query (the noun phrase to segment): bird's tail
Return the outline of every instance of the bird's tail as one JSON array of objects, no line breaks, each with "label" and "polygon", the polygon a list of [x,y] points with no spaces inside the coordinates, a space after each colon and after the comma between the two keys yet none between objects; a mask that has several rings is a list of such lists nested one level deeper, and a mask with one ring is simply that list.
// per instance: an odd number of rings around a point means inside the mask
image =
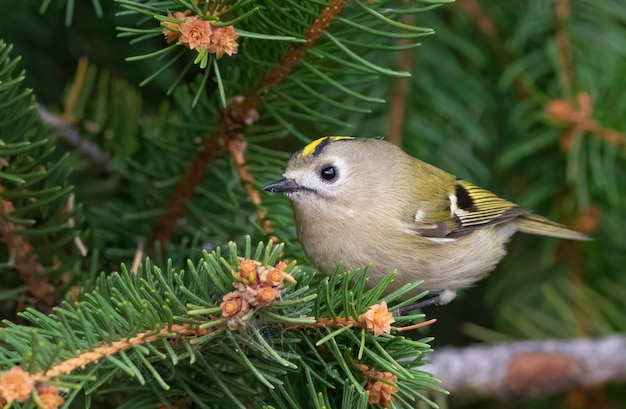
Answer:
[{"label": "bird's tail", "polygon": [[564,226],[539,215],[531,214],[524,214],[515,219],[517,228],[517,231],[533,234],[542,235],[574,240],[583,240],[587,241],[592,239],[584,234],[571,230]]}]

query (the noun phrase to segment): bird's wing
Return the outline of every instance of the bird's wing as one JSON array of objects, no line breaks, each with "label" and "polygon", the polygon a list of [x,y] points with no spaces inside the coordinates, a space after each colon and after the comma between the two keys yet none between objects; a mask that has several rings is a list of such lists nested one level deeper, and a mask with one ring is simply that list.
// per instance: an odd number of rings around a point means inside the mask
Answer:
[{"label": "bird's wing", "polygon": [[424,237],[450,239],[457,238],[470,233],[476,229],[505,222],[530,212],[509,201],[505,200],[486,190],[465,181],[457,179],[454,183],[454,190],[450,192],[446,202],[447,206],[442,209],[431,209],[427,210],[417,209],[413,226],[416,233]]}]

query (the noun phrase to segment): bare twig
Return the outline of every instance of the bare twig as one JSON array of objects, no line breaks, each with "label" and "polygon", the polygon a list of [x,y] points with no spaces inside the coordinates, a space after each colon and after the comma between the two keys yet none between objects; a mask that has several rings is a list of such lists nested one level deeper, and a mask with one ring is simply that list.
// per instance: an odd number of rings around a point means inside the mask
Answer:
[{"label": "bare twig", "polygon": [[558,71],[561,87],[567,100],[572,100],[574,97],[574,80],[573,63],[571,41],[569,34],[566,28],[571,14],[571,9],[570,0],[554,0],[554,7],[556,18],[556,32],[555,36],[557,48],[558,62],[560,68]]},{"label": "bare twig", "polygon": [[260,191],[254,186],[254,179],[248,168],[245,158],[245,153],[247,145],[247,141],[245,139],[238,137],[232,137],[226,140],[226,148],[233,159],[236,168],[248,196],[257,209],[256,211],[259,220],[263,221],[262,228],[267,233],[271,233],[272,230],[270,221],[265,219],[266,217],[266,212],[260,207],[261,203]]},{"label": "bare twig", "polygon": [[76,130],[63,117],[52,114],[43,106],[39,104],[38,110],[41,121],[49,126],[55,131],[69,144],[89,158],[96,165],[101,167],[108,172],[112,172],[110,161],[110,155],[99,148],[99,146],[87,140]]},{"label": "bare twig", "polygon": [[[398,146],[402,146],[402,134],[406,109],[407,97],[408,94],[407,89],[409,82],[407,77],[396,77],[393,81],[393,85],[391,101],[391,108],[389,122],[388,135],[389,141]],[[405,48],[398,53],[398,67],[399,71],[411,72],[413,50],[409,48]],[[401,22],[405,24],[412,24],[412,16],[408,15],[401,16]],[[400,45],[406,45],[410,44],[411,40],[407,38],[403,38],[398,41]]]},{"label": "bare twig", "polygon": [[432,353],[427,358],[433,362],[419,369],[432,373],[442,381],[442,386],[455,395],[470,395],[506,399],[520,399],[555,393],[579,386],[589,386],[612,382],[626,382],[626,335],[617,335],[604,338],[590,339],[528,341],[489,346],[478,346],[462,348],[441,348]]}]

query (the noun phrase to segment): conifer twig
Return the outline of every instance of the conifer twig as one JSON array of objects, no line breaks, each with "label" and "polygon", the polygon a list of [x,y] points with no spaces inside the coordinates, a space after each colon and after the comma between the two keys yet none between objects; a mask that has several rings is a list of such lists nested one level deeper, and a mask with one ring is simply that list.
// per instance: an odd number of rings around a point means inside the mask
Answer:
[{"label": "conifer twig", "polygon": [[[287,324],[285,328],[292,329],[298,329],[309,328],[313,329],[318,328],[331,328],[329,329],[342,328],[352,326],[356,327],[367,328],[367,320],[356,320],[352,318],[346,318],[338,316],[333,319],[327,318],[318,318],[315,322],[307,324]],[[425,327],[431,325],[437,321],[437,319],[432,319],[403,327],[389,327],[398,332],[402,332]]]},{"label": "conifer twig", "polygon": [[97,362],[108,356],[116,354],[129,349],[134,346],[148,344],[163,338],[199,337],[207,334],[213,329],[201,329],[194,325],[186,324],[174,324],[170,327],[162,329],[155,334],[154,330],[150,330],[131,337],[109,343],[105,343],[100,346],[88,351],[79,352],[77,356],[66,360],[59,363],[45,371],[35,374],[36,381],[45,381],[63,375],[67,375],[78,369]]},{"label": "conifer twig", "polygon": [[[53,303],[54,288],[47,280],[46,276],[41,274],[44,270],[44,266],[40,262],[37,255],[32,246],[25,238],[26,236],[19,234],[23,227],[14,224],[2,215],[13,213],[15,209],[12,203],[3,198],[0,198],[0,240],[6,244],[8,251],[14,255],[14,265],[19,274],[21,281],[25,284],[28,291],[33,297],[46,306],[51,306]],[[1,185],[0,192],[5,190]]]}]

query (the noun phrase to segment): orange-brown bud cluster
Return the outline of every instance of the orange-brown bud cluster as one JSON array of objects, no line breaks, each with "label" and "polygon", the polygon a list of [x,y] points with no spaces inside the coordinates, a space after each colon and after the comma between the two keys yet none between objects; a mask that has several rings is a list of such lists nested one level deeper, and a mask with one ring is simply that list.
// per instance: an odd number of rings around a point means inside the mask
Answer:
[{"label": "orange-brown bud cluster", "polygon": [[397,381],[397,376],[389,372],[383,372],[373,369],[361,364],[360,368],[364,375],[367,382],[365,388],[369,393],[368,404],[378,404],[384,408],[390,408],[393,400],[393,394],[398,392]]},{"label": "orange-brown bud cluster", "polygon": [[65,402],[63,398],[59,395],[59,391],[56,386],[48,385],[43,385],[37,388],[38,396],[41,403],[40,408],[43,409],[58,409]]},{"label": "orange-brown bud cluster", "polygon": [[184,12],[176,12],[172,15],[168,10],[168,17],[174,19],[181,21],[179,22],[173,22],[167,21],[162,23],[164,36],[167,43],[178,41],[190,49],[200,51],[204,48],[208,52],[216,55],[216,59],[220,59],[225,54],[231,56],[237,53],[238,49],[238,44],[236,40],[240,37],[235,31],[232,25],[220,27],[213,26],[212,21],[215,20],[203,19],[203,16],[191,15],[191,11],[188,10]]},{"label": "orange-brown bud cluster", "polygon": [[57,409],[64,403],[64,399],[60,395],[57,387],[50,385],[38,384],[34,376],[20,367],[16,366],[9,370],[0,373],[0,403],[10,405],[14,402],[23,403],[27,401],[31,396],[34,389],[37,393],[38,399],[38,407],[42,409]]},{"label": "orange-brown bud cluster", "polygon": [[391,329],[391,325],[395,320],[391,312],[389,312],[386,302],[384,301],[380,304],[375,304],[370,306],[367,311],[359,316],[359,322],[363,328],[373,332],[375,336],[377,336],[383,333],[390,333]]},{"label": "orange-brown bud cluster", "polygon": [[231,330],[234,330],[241,326],[246,324],[242,319],[251,309],[265,306],[281,298],[285,280],[295,282],[292,276],[284,271],[288,264],[281,261],[274,267],[266,267],[257,261],[246,259],[241,259],[237,270],[232,272],[235,282],[233,283],[235,290],[223,296],[223,301],[220,305],[223,317],[228,319],[228,325]]}]

